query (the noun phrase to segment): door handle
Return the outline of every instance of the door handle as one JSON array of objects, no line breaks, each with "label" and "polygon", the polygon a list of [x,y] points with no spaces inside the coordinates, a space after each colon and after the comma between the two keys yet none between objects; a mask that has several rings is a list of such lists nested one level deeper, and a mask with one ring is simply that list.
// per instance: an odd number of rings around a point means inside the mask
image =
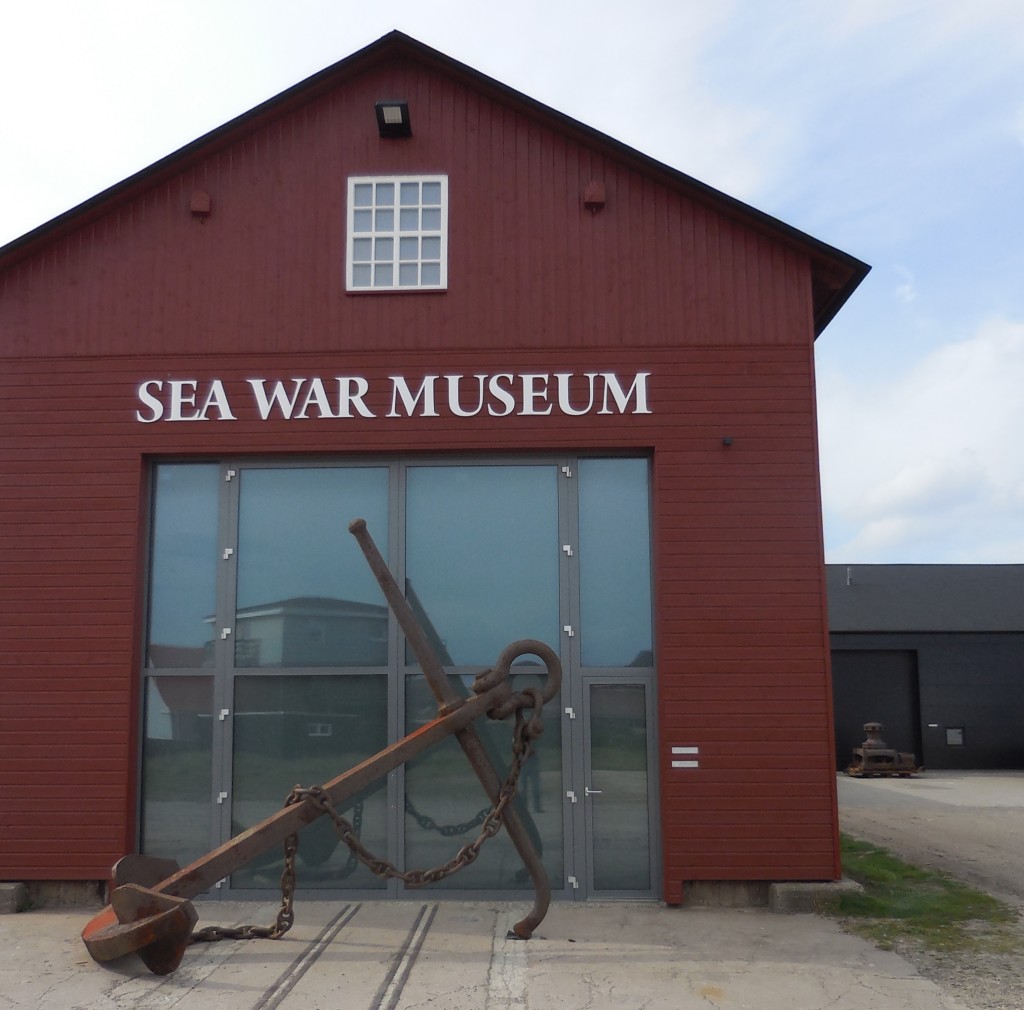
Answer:
[{"label": "door handle", "polygon": [[602,792],[602,790],[595,790],[588,788],[590,787],[585,787],[585,796],[596,795],[600,795]]}]

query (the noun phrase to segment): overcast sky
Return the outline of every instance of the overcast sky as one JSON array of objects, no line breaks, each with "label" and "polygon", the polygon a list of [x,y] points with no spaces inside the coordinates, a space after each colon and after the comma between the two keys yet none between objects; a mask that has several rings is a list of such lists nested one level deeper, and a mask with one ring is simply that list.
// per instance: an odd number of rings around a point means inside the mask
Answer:
[{"label": "overcast sky", "polygon": [[468,0],[395,0],[381,5],[336,0],[190,0],[148,5],[135,0],[35,0],[6,9],[1,37],[0,244],[8,242],[397,27],[430,46],[873,265],[872,273],[817,342],[818,386],[827,559],[834,562],[1024,562],[1024,4],[1017,0],[621,0],[520,0],[508,6]]}]

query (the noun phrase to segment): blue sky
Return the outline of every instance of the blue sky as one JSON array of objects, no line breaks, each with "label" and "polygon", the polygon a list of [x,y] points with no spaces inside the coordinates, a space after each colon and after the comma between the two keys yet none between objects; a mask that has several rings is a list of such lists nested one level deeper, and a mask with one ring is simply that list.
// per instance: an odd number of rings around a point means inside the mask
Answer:
[{"label": "blue sky", "polygon": [[509,7],[462,0],[397,0],[377,6],[340,0],[188,0],[154,6],[121,0],[37,0],[6,12],[0,59],[4,120],[0,181],[0,244],[4,244],[395,28],[873,265],[869,277],[817,343],[818,385],[827,559],[836,562],[1024,562],[1024,6],[1017,0],[674,0],[519,2]]}]

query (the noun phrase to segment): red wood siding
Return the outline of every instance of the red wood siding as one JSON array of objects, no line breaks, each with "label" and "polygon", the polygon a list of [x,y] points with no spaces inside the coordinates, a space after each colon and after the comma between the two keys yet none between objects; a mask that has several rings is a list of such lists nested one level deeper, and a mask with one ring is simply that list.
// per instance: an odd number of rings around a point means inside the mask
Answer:
[{"label": "red wood siding", "polygon": [[[811,266],[806,256],[599,147],[591,147],[435,70],[409,61],[372,70],[204,152],[125,197],[0,273],[0,562],[4,576],[0,589],[0,877],[99,878],[133,842],[144,482],[148,458],[237,454],[639,449],[654,456],[656,627],[665,895],[677,901],[686,879],[829,879],[838,871],[812,365]],[[234,394],[252,377],[360,375],[381,384],[391,375],[607,371],[650,371],[650,415],[261,420],[233,394],[237,421],[141,424],[137,386],[147,379],[221,379]],[[450,290],[444,294],[347,296],[343,284],[345,185],[347,175],[446,172],[450,180]],[[372,103],[383,95],[409,98],[414,139],[382,142],[376,136]],[[671,769],[671,745],[700,746],[699,769]],[[608,205],[594,215],[581,207],[590,178],[604,182]],[[195,187],[211,193],[214,213],[204,224],[187,209]]]},{"label": "red wood siding", "polygon": [[[0,280],[0,325],[7,353],[33,355],[44,333],[48,355],[231,353],[243,345],[249,353],[393,349],[600,347],[803,343],[809,331],[810,275],[806,258],[612,158],[566,139],[526,117],[435,74],[407,67],[368,75],[178,172],[7,271]],[[346,295],[343,281],[346,180],[352,174],[448,172],[451,190],[449,291],[441,296]],[[376,95],[408,94],[416,131],[409,141],[379,140],[372,111]],[[583,190],[591,177],[604,181],[608,205],[594,215],[582,205]],[[191,217],[188,205],[196,187],[211,193],[214,211],[204,223]]]},{"label": "red wood siding", "polygon": [[[291,452],[489,451],[512,444],[519,450],[639,448],[655,453],[657,641],[663,819],[667,893],[690,879],[822,878],[834,875],[830,726],[821,590],[821,552],[808,348],[724,348],[589,353],[405,354],[104,359],[22,360],[3,370],[5,493],[2,497],[5,639],[0,778],[6,798],[1,871],[11,877],[98,877],[131,844],[135,708],[141,474],[145,457]],[[219,378],[235,393],[248,376],[361,374],[372,380],[399,373],[606,369],[629,373],[639,364],[651,371],[650,415],[468,419],[426,418],[260,421],[234,397],[238,421],[142,424],[135,420],[137,384],[148,376]],[[671,770],[667,750],[672,744],[700,746],[701,768]],[[41,810],[38,789],[44,785],[48,802]]]}]

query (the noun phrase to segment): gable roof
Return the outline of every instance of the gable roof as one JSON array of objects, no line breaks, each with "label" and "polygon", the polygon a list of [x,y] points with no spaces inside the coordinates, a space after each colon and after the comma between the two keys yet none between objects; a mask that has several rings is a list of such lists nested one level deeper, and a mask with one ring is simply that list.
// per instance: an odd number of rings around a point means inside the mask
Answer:
[{"label": "gable roof", "polygon": [[811,262],[814,332],[820,334],[871,269],[861,261],[678,170],[672,168],[395,30],[369,45],[237,117],[62,214],[0,248],[0,271],[49,243],[188,166],[193,161],[203,158],[377,65],[399,57],[429,65],[552,128],[637,169],[712,209],[807,255]]},{"label": "gable roof", "polygon": [[919,565],[850,565],[830,564],[826,566],[829,622],[831,632],[1024,632],[1024,564],[960,565],[923,564]]}]

